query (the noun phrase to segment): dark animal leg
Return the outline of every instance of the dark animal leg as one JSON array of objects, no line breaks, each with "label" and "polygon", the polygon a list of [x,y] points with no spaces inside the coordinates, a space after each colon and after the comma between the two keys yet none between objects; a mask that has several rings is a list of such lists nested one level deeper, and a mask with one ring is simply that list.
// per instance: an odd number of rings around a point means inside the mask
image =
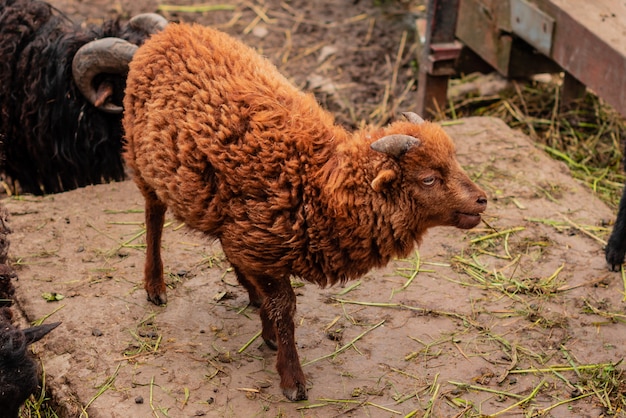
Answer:
[{"label": "dark animal leg", "polygon": [[237,278],[239,282],[247,291],[249,295],[249,301],[252,306],[259,308],[261,307],[263,300],[262,296],[259,293],[253,283],[246,278],[237,268],[234,268],[235,273]]},{"label": "dark animal leg", "polygon": [[618,271],[625,258],[626,250],[626,186],[623,191],[619,206],[617,217],[612,232],[605,250],[605,256],[610,269],[614,271]]},{"label": "dark animal leg", "polygon": [[263,287],[261,288],[265,297],[260,312],[262,323],[262,335],[267,344],[271,347],[272,337],[276,337],[277,352],[277,370],[281,378],[281,387],[285,396],[292,401],[307,400],[306,380],[301,367],[295,343],[295,332],[294,317],[296,309],[296,297],[288,277],[279,278],[263,277],[254,282]]},{"label": "dark animal leg", "polygon": [[[243,273],[238,268],[234,267],[234,270],[238,280],[248,292],[251,306],[262,308],[263,298],[251,280],[247,279]],[[261,308],[259,314],[260,314],[263,327],[262,337],[266,343],[271,349],[275,350],[277,349],[275,329],[273,323],[269,319],[265,310]]]},{"label": "dark animal leg", "polygon": [[167,207],[159,200],[154,192],[144,193],[145,201],[146,244],[147,244],[145,268],[144,273],[144,287],[147,292],[148,300],[157,305],[167,304],[166,288],[163,276],[163,265],[161,255],[161,243],[165,214]]}]

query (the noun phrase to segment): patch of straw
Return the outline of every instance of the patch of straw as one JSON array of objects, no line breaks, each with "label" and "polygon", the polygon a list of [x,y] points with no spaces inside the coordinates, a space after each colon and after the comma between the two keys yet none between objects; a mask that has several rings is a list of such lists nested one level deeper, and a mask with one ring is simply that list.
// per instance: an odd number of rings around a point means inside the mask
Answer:
[{"label": "patch of straw", "polygon": [[348,343],[339,348],[331,353],[317,358],[303,363],[302,366],[306,366],[321,360],[329,358],[333,358],[349,348],[354,346],[355,343],[369,333],[384,324],[385,320],[383,320],[363,332],[356,337]]}]

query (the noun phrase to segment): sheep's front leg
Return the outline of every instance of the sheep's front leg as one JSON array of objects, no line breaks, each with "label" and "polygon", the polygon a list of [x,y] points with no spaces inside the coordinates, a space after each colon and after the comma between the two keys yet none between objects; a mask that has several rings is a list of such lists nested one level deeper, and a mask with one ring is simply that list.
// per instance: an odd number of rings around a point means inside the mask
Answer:
[{"label": "sheep's front leg", "polygon": [[285,396],[292,401],[307,400],[306,380],[301,367],[295,343],[295,332],[294,317],[296,309],[296,297],[288,277],[277,279],[265,277],[257,282],[261,287],[265,297],[262,304],[260,314],[263,328],[262,335],[266,343],[271,347],[275,343],[278,351],[277,356],[277,370],[281,378],[281,387]]},{"label": "sheep's front leg", "polygon": [[166,288],[163,276],[163,265],[161,255],[161,243],[165,214],[167,206],[160,201],[152,191],[145,194],[145,208],[146,242],[147,246],[146,253],[146,259],[144,273],[144,286],[147,293],[148,300],[157,305],[167,304]]}]

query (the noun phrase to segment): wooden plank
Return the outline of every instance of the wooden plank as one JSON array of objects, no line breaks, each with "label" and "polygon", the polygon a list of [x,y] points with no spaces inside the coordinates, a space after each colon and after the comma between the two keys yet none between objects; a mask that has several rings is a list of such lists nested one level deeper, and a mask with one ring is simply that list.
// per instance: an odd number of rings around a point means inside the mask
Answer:
[{"label": "wooden plank", "polygon": [[[590,29],[594,36],[617,51],[622,55],[626,56],[626,2],[613,0],[550,0],[546,6],[556,8],[576,22],[580,25]],[[567,32],[561,35],[567,36]]]},{"label": "wooden plank", "polygon": [[626,115],[626,95],[624,91],[626,84],[626,3],[612,0],[532,0],[539,8],[552,16],[556,21],[550,58],[621,113]]},{"label": "wooden plank", "polygon": [[501,0],[460,0],[459,7],[456,35],[464,44],[505,77],[525,77],[542,72],[552,72],[561,70],[549,58],[536,52],[524,42],[512,35],[510,2]]},{"label": "wooden plank", "polygon": [[454,62],[460,50],[460,44],[455,54],[454,44],[458,5],[458,0],[428,0],[428,8],[427,25],[425,37],[425,41],[420,59],[420,66],[418,78],[417,104],[416,109],[419,114],[428,118],[432,117],[447,106],[447,88],[449,76],[454,73]]},{"label": "wooden plank", "polygon": [[509,16],[510,12],[508,1],[488,0],[460,0],[459,5],[456,34],[461,41],[475,52],[501,74],[505,76],[509,76],[509,67],[512,38],[505,33],[510,32]]}]

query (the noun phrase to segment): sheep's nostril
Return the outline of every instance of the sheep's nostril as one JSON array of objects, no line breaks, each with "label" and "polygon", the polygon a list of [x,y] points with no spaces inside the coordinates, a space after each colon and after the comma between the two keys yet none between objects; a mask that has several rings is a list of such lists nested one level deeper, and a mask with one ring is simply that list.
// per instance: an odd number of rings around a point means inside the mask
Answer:
[{"label": "sheep's nostril", "polygon": [[481,205],[486,205],[487,203],[487,198],[484,196],[482,196],[477,199],[477,203]]}]

